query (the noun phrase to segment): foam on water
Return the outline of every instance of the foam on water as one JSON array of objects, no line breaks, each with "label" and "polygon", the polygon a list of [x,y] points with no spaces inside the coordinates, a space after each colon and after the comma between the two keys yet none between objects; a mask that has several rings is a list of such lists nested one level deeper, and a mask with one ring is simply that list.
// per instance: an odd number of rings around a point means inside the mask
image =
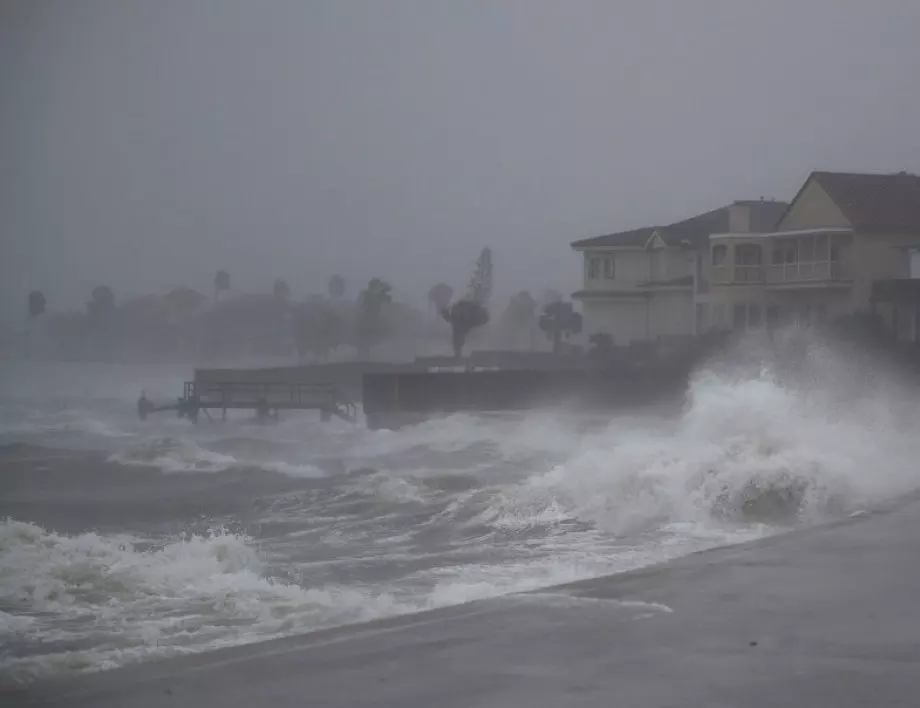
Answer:
[{"label": "foam on water", "polygon": [[218,530],[206,536],[194,535],[156,545],[128,536],[102,536],[92,533],[69,536],[54,534],[32,524],[8,520],[0,526],[0,627],[2,643],[17,648],[0,653],[0,676],[7,680],[64,669],[105,668],[135,659],[212,648],[340,623],[365,620],[404,609],[390,596],[352,587],[306,588],[268,573],[251,538]]}]

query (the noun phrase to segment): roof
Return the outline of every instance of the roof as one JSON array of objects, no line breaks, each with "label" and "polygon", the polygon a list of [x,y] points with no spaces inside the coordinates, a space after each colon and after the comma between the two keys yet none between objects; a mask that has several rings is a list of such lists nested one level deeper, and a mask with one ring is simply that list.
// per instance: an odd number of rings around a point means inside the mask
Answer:
[{"label": "roof", "polygon": [[658,227],[645,227],[576,241],[571,244],[572,248],[607,246],[628,247],[643,248],[651,236]]},{"label": "roof", "polygon": [[855,229],[880,232],[903,231],[920,231],[920,176],[904,172],[891,174],[851,173],[814,171],[794,199],[793,204],[811,180],[815,180],[824,190]]},{"label": "roof", "polygon": [[[706,242],[711,234],[729,232],[729,214],[731,205],[727,205],[668,225],[647,227],[580,240],[571,244],[572,248],[623,247],[644,247],[652,235],[656,232],[668,246],[679,246],[685,242],[694,247]],[[784,202],[753,200],[735,201],[736,204],[754,207],[751,212],[751,231],[765,231],[772,230],[786,211],[788,204]]]}]

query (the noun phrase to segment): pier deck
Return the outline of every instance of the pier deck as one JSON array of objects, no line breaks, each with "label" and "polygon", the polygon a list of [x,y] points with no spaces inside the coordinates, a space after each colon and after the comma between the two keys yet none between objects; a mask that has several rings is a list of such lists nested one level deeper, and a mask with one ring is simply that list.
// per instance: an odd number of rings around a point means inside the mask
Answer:
[{"label": "pier deck", "polygon": [[197,422],[199,412],[217,409],[226,414],[227,410],[246,409],[255,411],[260,418],[277,417],[281,410],[318,410],[325,421],[334,416],[353,423],[357,421],[357,405],[332,384],[292,382],[260,382],[227,380],[211,381],[197,379],[185,382],[183,397],[174,404],[157,406],[152,404],[143,396],[138,403],[138,413],[143,420],[152,412],[175,410],[182,416]]}]

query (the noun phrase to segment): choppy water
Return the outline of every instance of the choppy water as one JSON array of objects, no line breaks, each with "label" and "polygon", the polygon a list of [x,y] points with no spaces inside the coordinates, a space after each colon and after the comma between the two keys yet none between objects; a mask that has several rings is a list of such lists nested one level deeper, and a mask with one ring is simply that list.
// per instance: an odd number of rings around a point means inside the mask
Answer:
[{"label": "choppy water", "polygon": [[897,496],[920,485],[914,395],[896,387],[860,386],[859,375],[844,361],[816,349],[796,384],[779,384],[769,363],[740,375],[716,365],[693,380],[684,413],[585,418],[560,410],[523,416],[454,416],[391,432],[291,415],[275,426],[261,427],[243,417],[197,428],[167,415],[140,423],[133,408],[141,387],[157,398],[176,396],[186,369],[3,363],[0,408],[0,488],[0,529],[0,679],[5,682],[103,668],[184,652],[201,651],[612,573],[706,548],[775,533],[795,524],[820,522]]}]

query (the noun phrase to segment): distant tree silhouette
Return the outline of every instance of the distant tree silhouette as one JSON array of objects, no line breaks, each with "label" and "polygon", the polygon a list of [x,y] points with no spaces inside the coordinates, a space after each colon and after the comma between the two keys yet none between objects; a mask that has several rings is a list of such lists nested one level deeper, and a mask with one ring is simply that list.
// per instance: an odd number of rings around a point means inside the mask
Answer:
[{"label": "distant tree silhouette", "polygon": [[481,252],[476,264],[476,268],[469,284],[469,294],[468,299],[486,308],[488,307],[493,289],[493,276],[492,253],[491,248],[484,248]]},{"label": "distant tree silhouette", "polygon": [[489,319],[488,311],[480,304],[471,300],[459,300],[450,307],[440,310],[441,316],[451,325],[452,333],[452,344],[455,357],[460,359],[467,335],[474,329],[488,323]]},{"label": "distant tree silhouette", "polygon": [[273,287],[273,294],[276,299],[280,301],[285,301],[289,299],[291,292],[290,288],[286,281],[280,278],[275,280]]},{"label": "distant tree silhouette", "polygon": [[582,329],[582,317],[580,313],[575,312],[570,302],[557,301],[549,304],[545,307],[539,321],[539,327],[552,342],[554,351],[558,352],[563,340],[567,340],[570,336],[579,334]]},{"label": "distant tree silhouette", "polygon": [[220,293],[225,291],[229,291],[231,286],[231,281],[229,273],[224,270],[220,270],[215,274],[214,285],[214,290],[215,292],[214,297],[216,300]]},{"label": "distant tree silhouette", "polygon": [[346,286],[344,278],[340,275],[336,274],[329,279],[328,286],[328,294],[335,299],[340,299],[344,297]]},{"label": "distant tree silhouette", "polygon": [[91,299],[87,304],[88,313],[92,316],[99,317],[109,316],[115,309],[115,297],[113,292],[109,286],[101,285],[93,289],[91,295]]},{"label": "distant tree silhouette", "polygon": [[358,309],[356,317],[355,329],[356,341],[359,354],[363,359],[369,356],[370,348],[383,337],[383,329],[381,316],[384,305],[392,302],[392,288],[390,284],[380,278],[373,278],[360,294],[358,300]]},{"label": "distant tree silhouette", "polygon": [[28,312],[30,319],[34,320],[36,318],[44,314],[46,307],[46,299],[43,293],[39,290],[33,290],[28,297]]}]

